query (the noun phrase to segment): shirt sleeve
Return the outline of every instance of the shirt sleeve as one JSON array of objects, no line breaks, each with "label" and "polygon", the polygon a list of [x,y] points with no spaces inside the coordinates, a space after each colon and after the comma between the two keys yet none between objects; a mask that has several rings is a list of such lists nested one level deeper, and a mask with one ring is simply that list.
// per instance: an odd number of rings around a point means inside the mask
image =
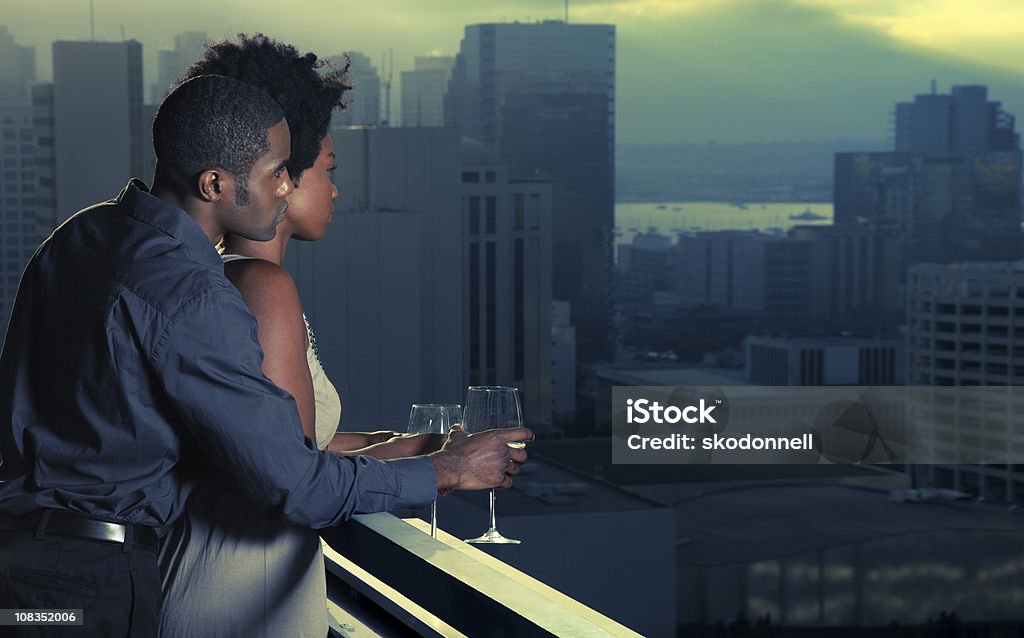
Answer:
[{"label": "shirt sleeve", "polygon": [[348,519],[351,515],[403,508],[420,509],[436,498],[436,479],[432,462],[425,457],[380,461],[366,456],[344,457],[317,450],[314,442],[304,436],[294,399],[261,373],[262,352],[257,341],[257,323],[233,289],[210,292],[184,306],[170,321],[152,356],[168,397],[180,416],[182,425],[214,464],[234,478],[242,492],[267,516],[316,528],[327,527]]}]

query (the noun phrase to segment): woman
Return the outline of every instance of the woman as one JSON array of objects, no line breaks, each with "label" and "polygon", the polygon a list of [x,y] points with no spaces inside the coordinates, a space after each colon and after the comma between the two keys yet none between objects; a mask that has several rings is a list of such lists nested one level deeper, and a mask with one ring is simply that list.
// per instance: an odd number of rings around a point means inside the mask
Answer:
[{"label": "woman", "polygon": [[[345,70],[321,70],[323,64],[311,53],[302,55],[294,48],[258,35],[209,46],[203,58],[187,71],[184,79],[205,74],[225,75],[263,88],[282,105],[291,133],[291,157],[287,165],[295,187],[288,199],[288,207],[274,239],[263,243],[229,235],[224,241],[225,271],[258,321],[258,337],[265,354],[262,372],[295,398],[305,434],[321,448],[341,453],[370,454],[379,458],[395,458],[433,452],[444,441],[437,435],[399,437],[394,433],[336,433],[342,402],[318,362],[313,334],[304,317],[295,283],[281,265],[290,239],[314,241],[324,237],[338,192],[331,179],[335,169],[333,143],[327,132],[332,110],[340,105],[346,86]],[[162,544],[160,557],[164,596],[159,632],[164,636],[326,636],[327,630],[325,573],[319,538],[315,531],[257,517],[235,487],[212,482],[194,492],[183,517]]]}]

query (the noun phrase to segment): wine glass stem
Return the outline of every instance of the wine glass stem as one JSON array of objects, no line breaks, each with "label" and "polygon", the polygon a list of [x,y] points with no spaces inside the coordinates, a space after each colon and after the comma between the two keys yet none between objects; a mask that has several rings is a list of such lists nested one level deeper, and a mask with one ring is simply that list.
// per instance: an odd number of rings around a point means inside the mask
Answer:
[{"label": "wine glass stem", "polygon": [[493,487],[490,491],[490,530],[496,530],[495,500],[495,490]]}]

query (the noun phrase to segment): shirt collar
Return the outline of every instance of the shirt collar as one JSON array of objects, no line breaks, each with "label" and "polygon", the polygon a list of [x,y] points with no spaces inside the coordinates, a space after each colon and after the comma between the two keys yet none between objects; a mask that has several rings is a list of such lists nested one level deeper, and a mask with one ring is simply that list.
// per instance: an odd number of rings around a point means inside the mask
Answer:
[{"label": "shirt collar", "polygon": [[117,197],[117,202],[128,215],[161,231],[181,242],[191,256],[196,262],[216,268],[222,268],[222,262],[220,257],[212,243],[195,220],[180,208],[150,194],[147,185],[137,178],[132,178]]}]

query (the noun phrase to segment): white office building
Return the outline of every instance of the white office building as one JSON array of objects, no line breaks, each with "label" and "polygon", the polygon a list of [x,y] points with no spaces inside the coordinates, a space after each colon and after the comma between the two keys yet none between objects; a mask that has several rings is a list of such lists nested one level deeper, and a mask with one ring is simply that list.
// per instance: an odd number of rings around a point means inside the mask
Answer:
[{"label": "white office building", "polygon": [[510,179],[507,166],[476,140],[463,140],[462,169],[461,173],[463,230],[465,241],[465,284],[467,307],[467,366],[470,385],[512,385],[520,389],[524,418],[530,424],[546,426],[552,423],[552,322],[551,185],[547,182]]},{"label": "white office building", "polygon": [[915,418],[929,427],[921,428],[920,443],[933,451],[939,460],[954,462],[928,466],[926,480],[938,486],[967,490],[987,499],[1013,501],[1024,492],[1024,478],[1013,465],[1024,453],[1024,404],[1016,395],[1015,386],[1024,385],[1024,262],[990,262],[945,265],[923,264],[910,267],[908,278],[908,308],[907,353],[908,385],[934,387],[932,395],[916,406]]}]

